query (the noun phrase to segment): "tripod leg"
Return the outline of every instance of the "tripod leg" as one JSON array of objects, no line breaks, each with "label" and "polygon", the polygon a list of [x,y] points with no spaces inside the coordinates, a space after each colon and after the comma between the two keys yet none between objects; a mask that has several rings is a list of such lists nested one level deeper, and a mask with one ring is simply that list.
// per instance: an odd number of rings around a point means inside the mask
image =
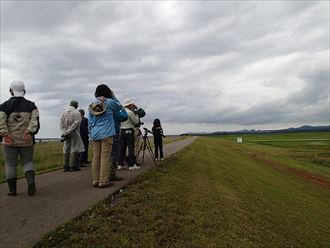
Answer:
[{"label": "tripod leg", "polygon": [[156,163],[156,162],[152,149],[148,138],[147,140],[147,147],[150,155],[154,163],[155,165]]},{"label": "tripod leg", "polygon": [[146,140],[147,139],[144,139],[143,144],[143,150],[142,159],[142,163],[143,165],[145,155],[146,143],[147,145]]}]

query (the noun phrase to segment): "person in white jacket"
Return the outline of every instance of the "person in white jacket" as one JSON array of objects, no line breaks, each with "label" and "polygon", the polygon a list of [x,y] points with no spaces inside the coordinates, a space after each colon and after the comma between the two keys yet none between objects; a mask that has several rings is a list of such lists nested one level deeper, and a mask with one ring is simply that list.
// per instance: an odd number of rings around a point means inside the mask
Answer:
[{"label": "person in white jacket", "polygon": [[137,170],[141,168],[135,164],[134,152],[135,142],[134,127],[139,123],[139,119],[133,111],[135,107],[135,105],[130,99],[126,99],[123,105],[128,115],[128,119],[126,121],[122,122],[121,123],[121,131],[120,150],[120,154],[118,164],[118,169],[121,169],[124,165],[124,161],[126,154],[126,150],[128,147],[128,162],[129,170]]},{"label": "person in white jacket", "polygon": [[60,128],[62,132],[62,138],[64,143],[63,148],[63,152],[64,172],[71,171],[76,171],[81,169],[78,166],[78,153],[85,151],[84,146],[80,134],[80,129],[81,115],[79,111],[77,110],[78,106],[78,102],[76,100],[72,100],[69,107],[67,109],[62,115],[60,121]]}]

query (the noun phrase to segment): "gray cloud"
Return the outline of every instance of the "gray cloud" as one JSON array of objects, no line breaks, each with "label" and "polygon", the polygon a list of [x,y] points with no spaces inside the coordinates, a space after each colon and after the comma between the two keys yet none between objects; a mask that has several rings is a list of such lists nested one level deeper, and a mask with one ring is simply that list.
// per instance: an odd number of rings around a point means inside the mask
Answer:
[{"label": "gray cloud", "polygon": [[73,1],[66,2],[62,1],[6,1],[1,3],[1,102],[9,97],[7,90],[12,79],[20,79],[26,82],[29,95],[40,107],[44,123],[54,123],[46,130],[41,130],[41,135],[50,136],[58,135],[57,121],[69,100],[76,98],[86,110],[98,83],[108,83],[120,100],[130,97],[148,112],[145,120],[149,126],[156,117],[161,119],[164,126],[171,132],[197,131],[185,128],[201,128],[197,130],[229,130],[233,128],[275,125],[327,124],[329,119],[329,22],[329,2],[292,1],[288,2],[235,2],[221,1],[199,2],[153,2]]}]

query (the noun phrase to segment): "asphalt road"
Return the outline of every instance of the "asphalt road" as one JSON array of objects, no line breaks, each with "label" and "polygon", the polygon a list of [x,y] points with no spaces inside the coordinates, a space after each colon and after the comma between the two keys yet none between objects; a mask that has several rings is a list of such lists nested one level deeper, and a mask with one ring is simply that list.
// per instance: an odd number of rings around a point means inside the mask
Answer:
[{"label": "asphalt road", "polygon": [[[101,189],[92,187],[91,172],[90,166],[76,172],[64,172],[59,170],[36,176],[37,193],[32,197],[28,196],[27,191],[27,185],[25,179],[18,180],[17,189],[18,195],[14,197],[7,197],[8,188],[6,183],[0,184],[0,247],[6,248],[17,247],[30,247],[43,237],[43,235],[68,221],[73,218],[78,216],[83,212],[96,203],[117,191],[129,182],[133,180],[140,174],[152,167],[153,163],[147,150],[146,149],[144,162],[140,170],[136,171],[121,170],[117,172],[119,176],[123,177],[124,181],[115,182],[114,186]],[[165,158],[175,153],[191,143],[196,138],[188,138],[183,140],[168,144],[164,146],[164,156]]]}]

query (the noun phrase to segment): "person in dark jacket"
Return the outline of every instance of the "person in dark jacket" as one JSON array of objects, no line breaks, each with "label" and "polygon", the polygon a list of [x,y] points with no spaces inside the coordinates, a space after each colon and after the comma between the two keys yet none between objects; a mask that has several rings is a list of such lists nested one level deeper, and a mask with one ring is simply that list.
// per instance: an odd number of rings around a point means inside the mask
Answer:
[{"label": "person in dark jacket", "polygon": [[120,130],[120,123],[127,120],[128,119],[128,115],[124,107],[120,110],[115,112],[114,114],[114,118],[116,134],[114,138],[111,155],[110,174],[109,180],[112,181],[116,181],[123,180],[123,178],[116,175],[117,167],[120,154],[120,137],[121,139]]},{"label": "person in dark jacket", "polygon": [[162,140],[163,136],[165,139],[165,134],[164,136],[163,131],[160,120],[159,119],[155,119],[153,123],[153,125],[152,130],[154,138],[155,154],[155,159],[158,160],[158,151],[159,149],[160,156],[160,160],[163,160],[163,149]]},{"label": "person in dark jacket", "polygon": [[28,193],[31,197],[36,192],[35,177],[35,166],[33,162],[33,154],[34,150],[33,137],[38,131],[40,127],[39,118],[39,112],[34,102],[32,102],[24,98],[26,92],[24,83],[21,81],[12,81],[10,88],[10,94],[13,96],[8,100],[0,105],[0,135],[3,139],[4,144],[3,149],[6,171],[6,176],[9,189],[8,196],[15,196],[17,193],[17,171],[18,155],[22,163],[25,175],[28,185]]},{"label": "person in dark jacket", "polygon": [[82,109],[79,109],[80,114],[82,119],[80,125],[80,135],[83,142],[85,151],[78,154],[78,166],[81,167],[86,167],[86,164],[90,163],[90,161],[88,161],[88,157],[89,139],[88,120],[88,118],[84,117],[85,113],[86,112]]}]

